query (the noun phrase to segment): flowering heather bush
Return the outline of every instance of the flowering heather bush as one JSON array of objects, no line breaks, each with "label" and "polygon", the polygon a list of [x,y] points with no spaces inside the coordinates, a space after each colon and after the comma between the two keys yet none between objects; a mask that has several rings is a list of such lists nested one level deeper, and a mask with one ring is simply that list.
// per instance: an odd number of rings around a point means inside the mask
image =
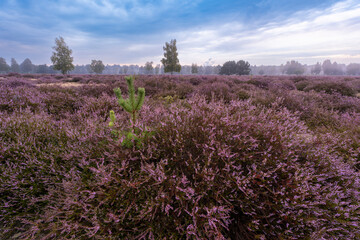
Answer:
[{"label": "flowering heather bush", "polygon": [[304,91],[308,91],[313,90],[319,92],[324,92],[330,94],[337,92],[338,93],[345,96],[354,96],[356,92],[352,87],[347,84],[343,82],[337,82],[325,81],[323,82],[319,82],[311,84],[304,88]]},{"label": "flowering heather bush", "polygon": [[189,78],[191,79],[189,80],[192,85],[196,86],[200,84],[201,82],[201,80],[200,79],[196,77],[191,77],[193,78]]},{"label": "flowering heather bush", "polygon": [[168,79],[167,78],[163,78],[151,77],[148,79],[144,79],[146,80],[141,79],[137,79],[137,82],[141,82],[141,85],[144,87],[147,94],[147,96],[151,96],[156,95],[160,96],[161,95],[170,95],[168,94],[164,94],[164,92],[174,91],[176,87],[176,84]]},{"label": "flowering heather bush", "polygon": [[214,100],[223,100],[227,102],[229,102],[232,98],[232,94],[230,90],[230,88],[226,83],[222,82],[216,82],[208,84],[205,83],[199,86],[199,94],[205,96],[207,100],[207,101]]},{"label": "flowering heather bush", "polygon": [[[75,168],[80,171],[78,177],[87,180],[89,164],[97,159],[102,158],[109,132],[104,133],[104,128],[100,129],[102,121],[95,118],[74,125],[67,122],[54,122],[50,116],[44,113],[33,116],[31,112],[23,112],[6,117],[1,115],[0,134],[2,149],[0,154],[1,168],[1,178],[0,197],[2,204],[0,208],[0,220],[2,228],[0,239],[8,239],[12,235],[29,230],[35,220],[40,218],[47,206],[51,207],[58,199],[57,191],[53,193],[54,189],[61,192],[62,182],[68,171]],[[18,235],[19,239],[29,239],[30,235],[25,237]]]},{"label": "flowering heather bush", "polygon": [[360,92],[360,79],[358,78],[354,79],[351,79],[350,83],[349,81],[348,83],[352,88],[358,92]]},{"label": "flowering heather bush", "polygon": [[311,84],[311,82],[310,81],[305,79],[306,80],[302,80],[295,83],[296,89],[300,91],[305,91],[303,90]]},{"label": "flowering heather bush", "polygon": [[46,95],[43,100],[45,107],[46,111],[52,116],[58,120],[59,120],[67,116],[67,115],[75,113],[75,111],[79,109],[81,103],[81,99],[79,99],[78,94],[77,94],[70,89],[66,89],[53,87],[54,91],[48,91]]},{"label": "flowering heather bush", "polygon": [[117,83],[111,84],[113,83],[107,83],[105,84],[84,84],[84,85],[79,87],[78,90],[79,94],[83,96],[93,97],[97,98],[104,94],[111,95],[113,95],[113,89],[117,87],[122,88],[120,89],[125,90],[126,88],[126,84],[121,84]]},{"label": "flowering heather bush", "polygon": [[7,74],[7,76],[12,77],[12,76],[19,77],[22,75],[19,73],[11,72]]},{"label": "flowering heather bush", "polygon": [[265,78],[253,78],[255,79],[251,79],[246,82],[246,83],[251,84],[262,89],[268,89],[269,85],[269,79]]},{"label": "flowering heather bush", "polygon": [[14,88],[12,84],[7,86],[0,83],[0,111],[9,113],[19,111],[28,108],[32,111],[35,112],[39,111],[43,105],[40,94],[36,89],[32,89],[28,86],[19,86]]},{"label": "flowering heather bush", "polygon": [[[69,88],[61,87],[30,87],[42,82],[55,83],[64,80],[46,76],[36,76],[37,81],[21,79],[32,85],[7,85],[8,78],[0,81],[0,106],[8,106],[0,109],[0,239],[360,239],[360,182],[360,118],[359,99],[336,93],[303,92],[290,87],[295,80],[287,77],[258,77],[257,81],[267,83],[267,89],[247,83],[250,77],[213,77],[199,76],[199,85],[190,83],[194,76],[140,76],[135,82],[135,87],[142,86],[147,79],[164,83],[164,89],[148,83],[146,91],[153,89],[153,97],[147,98],[134,127],[144,132],[151,131],[154,136],[143,139],[141,148],[126,148],[121,145],[125,136],[115,137],[108,126],[110,109],[117,113],[113,128],[129,130],[127,113],[118,106],[116,96],[107,94],[107,88],[126,86],[123,76],[81,76],[80,84],[94,77],[100,82],[95,85]],[[199,95],[183,94],[184,100],[173,96],[171,101],[159,100],[154,95],[174,91],[174,96],[181,96],[181,87],[189,87]],[[217,96],[210,89],[227,89]],[[326,81],[308,78],[297,81]],[[347,80],[346,84],[350,84],[355,80]],[[329,79],[340,83],[340,79]],[[237,99],[246,94],[246,98]]]},{"label": "flowering heather bush", "polygon": [[176,86],[176,96],[177,96],[181,99],[185,99],[191,97],[194,91],[194,89],[192,85],[188,83],[181,83]]},{"label": "flowering heather bush", "polygon": [[296,88],[296,87],[293,81],[289,80],[282,79],[280,80],[274,80],[269,83],[269,89],[274,90],[295,90]]}]

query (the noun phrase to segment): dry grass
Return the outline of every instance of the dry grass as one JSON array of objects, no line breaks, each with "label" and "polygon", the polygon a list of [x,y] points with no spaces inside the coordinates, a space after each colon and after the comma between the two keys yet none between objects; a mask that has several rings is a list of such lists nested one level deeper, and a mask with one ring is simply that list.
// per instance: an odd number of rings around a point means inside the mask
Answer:
[{"label": "dry grass", "polygon": [[83,85],[84,84],[79,83],[69,82],[65,83],[45,83],[37,84],[37,86],[53,86],[68,87],[79,87]]},{"label": "dry grass", "polygon": [[105,86],[105,84],[96,84],[92,83],[88,84],[84,84],[75,82],[63,82],[61,83],[45,83],[37,84],[37,86],[52,86],[69,87],[78,87],[86,85],[92,85],[101,86]]}]

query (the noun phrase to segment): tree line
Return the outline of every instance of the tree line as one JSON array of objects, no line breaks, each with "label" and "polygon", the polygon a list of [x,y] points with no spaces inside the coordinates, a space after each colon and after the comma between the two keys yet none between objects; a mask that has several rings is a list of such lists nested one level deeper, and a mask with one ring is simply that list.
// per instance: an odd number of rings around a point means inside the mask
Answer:
[{"label": "tree line", "polygon": [[102,74],[162,74],[166,73],[193,74],[209,75],[209,74],[232,75],[279,75],[283,74],[290,75],[321,75],[360,75],[360,64],[356,63],[352,63],[348,65],[336,63],[326,59],[322,64],[318,62],[314,65],[303,65],[297,61],[293,60],[289,61],[284,65],[276,66],[251,66],[248,62],[243,60],[235,61],[226,61],[223,65],[211,66],[213,65],[199,66],[194,63],[190,66],[182,66],[179,62],[176,44],[176,39],[172,39],[169,43],[167,41],[163,48],[164,52],[164,56],[161,60],[162,65],[158,64],[154,67],[152,61],[146,62],[144,66],[132,65],[109,65],[105,66],[101,60],[91,60],[91,63],[86,65],[73,65],[72,50],[66,44],[63,37],[55,38],[55,44],[51,58],[53,65],[49,66],[45,64],[39,65],[34,65],[28,57],[20,65],[13,57],[9,66],[5,59],[0,56],[0,73],[6,73],[10,72],[19,73],[46,73],[55,74],[60,72],[63,74],[87,74],[91,73]]}]

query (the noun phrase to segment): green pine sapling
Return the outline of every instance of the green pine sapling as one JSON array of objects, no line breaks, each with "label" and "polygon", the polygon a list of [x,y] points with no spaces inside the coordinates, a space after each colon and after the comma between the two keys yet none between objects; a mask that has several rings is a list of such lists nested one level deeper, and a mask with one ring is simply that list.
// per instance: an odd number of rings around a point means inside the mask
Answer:
[{"label": "green pine sapling", "polygon": [[110,110],[110,118],[111,120],[109,124],[109,127],[113,127],[114,125],[115,120],[116,122],[115,114],[113,110]]},{"label": "green pine sapling", "polygon": [[[141,108],[144,102],[145,94],[145,88],[138,88],[138,93],[135,97],[134,81],[133,76],[128,76],[130,77],[125,77],[128,87],[128,92],[129,97],[128,99],[124,99],[121,92],[120,88],[114,89],[115,95],[117,96],[119,105],[127,112],[132,116],[130,120],[132,132],[125,132],[126,137],[122,144],[122,145],[126,147],[130,147],[133,145],[132,140],[135,140],[140,147],[141,145],[141,138],[148,137],[148,131],[143,132],[142,136],[139,138],[135,129],[137,114]],[[116,120],[114,111],[112,109],[110,112],[110,122],[108,126],[113,127]]]},{"label": "green pine sapling", "polygon": [[[118,99],[118,102],[120,106],[131,115],[131,120],[130,120],[132,128],[134,134],[136,119],[137,113],[141,108],[143,104],[145,96],[145,89],[143,88],[138,88],[138,94],[135,100],[135,97],[134,80],[132,76],[128,76],[130,77],[125,77],[125,78],[127,82],[129,94],[129,98],[125,100],[122,96],[120,88],[113,89]],[[113,123],[113,118],[115,121],[115,116],[113,111],[111,112],[110,110],[110,115],[111,121],[109,125]]]}]

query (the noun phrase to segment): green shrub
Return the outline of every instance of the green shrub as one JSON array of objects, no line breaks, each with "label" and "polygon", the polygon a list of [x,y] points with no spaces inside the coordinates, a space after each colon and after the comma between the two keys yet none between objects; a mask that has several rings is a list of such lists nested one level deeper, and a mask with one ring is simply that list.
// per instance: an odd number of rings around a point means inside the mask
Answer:
[{"label": "green shrub", "polygon": [[356,92],[352,87],[347,84],[342,82],[338,82],[324,81],[325,82],[315,83],[308,85],[305,89],[304,87],[304,91],[308,91],[313,90],[317,92],[324,92],[330,94],[332,94],[336,92],[339,93],[344,96],[355,96]]},{"label": "green shrub", "polygon": [[249,93],[248,92],[243,90],[238,90],[236,94],[238,99],[241,100],[246,100],[250,98],[251,97]]}]

